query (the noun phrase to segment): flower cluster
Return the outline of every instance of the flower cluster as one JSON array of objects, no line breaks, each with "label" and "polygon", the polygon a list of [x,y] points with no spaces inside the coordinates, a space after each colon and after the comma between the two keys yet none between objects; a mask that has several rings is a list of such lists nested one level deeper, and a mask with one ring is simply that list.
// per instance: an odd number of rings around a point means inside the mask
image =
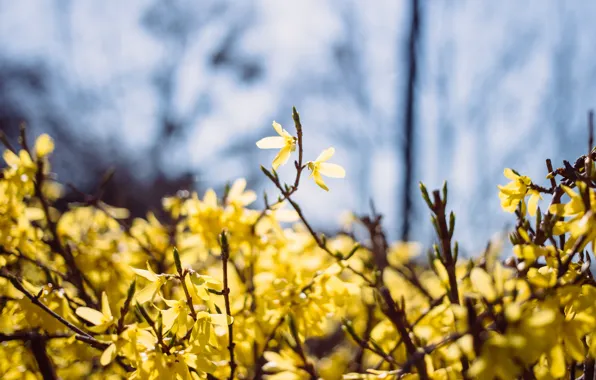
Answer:
[{"label": "flower cluster", "polygon": [[[306,168],[317,185],[329,191],[322,177],[344,178],[344,168],[327,162],[334,155],[334,148],[325,149],[314,161],[303,161],[302,123],[294,108],[295,137],[274,121],[273,126],[279,135],[257,141],[257,147],[280,149],[270,168],[260,168],[279,194],[272,204],[265,195],[263,209],[251,208],[257,197],[240,178],[219,195],[210,189],[202,195],[182,191],[163,200],[163,219],[151,213],[132,221],[127,210],[109,206],[96,196],[80,193],[81,201],[65,209],[57,206],[64,190],[51,172],[50,157],[55,147],[49,135],[39,136],[31,148],[23,129],[18,149],[2,138],[6,146],[0,184],[0,379],[271,379],[524,379],[595,378],[596,340],[596,284],[590,268],[596,234],[596,195],[595,150],[558,170],[547,160],[549,187],[542,186],[510,169],[504,171],[510,183],[498,189],[503,209],[516,214],[516,225],[510,236],[512,255],[502,261],[500,241],[493,241],[478,257],[461,257],[455,235],[456,214],[447,210],[448,187],[430,192],[420,183],[421,196],[429,208],[437,242],[426,250],[428,260],[422,260],[423,246],[412,242],[387,242],[380,215],[373,210],[369,215],[349,215],[343,230],[330,238],[316,231],[294,198]],[[277,173],[296,150],[295,177],[285,184]]]}]

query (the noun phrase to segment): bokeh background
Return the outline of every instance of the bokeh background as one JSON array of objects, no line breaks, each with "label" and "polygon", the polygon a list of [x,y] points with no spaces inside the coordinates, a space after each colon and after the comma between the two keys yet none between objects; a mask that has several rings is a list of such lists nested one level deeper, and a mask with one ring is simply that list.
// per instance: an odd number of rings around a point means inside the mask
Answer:
[{"label": "bokeh background", "polygon": [[[544,178],[546,156],[559,167],[562,159],[573,159],[587,151],[587,111],[596,104],[596,1],[429,1],[399,0],[374,1],[336,0],[265,1],[151,0],[104,1],[90,0],[0,0],[0,128],[14,140],[21,120],[27,122],[31,135],[46,132],[55,137],[58,151],[52,162],[59,178],[91,193],[110,166],[117,170],[105,196],[108,202],[130,208],[135,216],[159,207],[159,199],[180,189],[194,189],[202,193],[209,186],[221,191],[227,182],[243,176],[256,191],[275,193],[259,170],[259,164],[270,165],[274,152],[257,150],[254,142],[272,133],[271,122],[276,120],[291,130],[291,106],[298,107],[305,129],[306,158],[314,159],[322,149],[332,145],[338,149],[333,161],[347,168],[347,180],[328,180],[332,192],[326,193],[307,180],[297,196],[307,216],[323,231],[337,230],[341,211],[368,212],[370,198],[384,215],[390,238],[399,239],[405,218],[403,197],[406,166],[411,166],[414,196],[410,237],[428,244],[431,238],[428,214],[414,184],[421,179],[432,189],[449,180],[451,205],[459,217],[456,236],[468,254],[482,249],[491,236],[506,228],[512,217],[500,211],[496,185],[506,183],[501,170],[509,166],[538,180]],[[408,163],[403,154],[409,145],[413,159]],[[404,131],[406,124],[413,126],[410,138]],[[411,125],[407,122],[408,106],[412,111]],[[411,73],[413,59],[417,75]],[[281,170],[290,173],[291,165]]]}]

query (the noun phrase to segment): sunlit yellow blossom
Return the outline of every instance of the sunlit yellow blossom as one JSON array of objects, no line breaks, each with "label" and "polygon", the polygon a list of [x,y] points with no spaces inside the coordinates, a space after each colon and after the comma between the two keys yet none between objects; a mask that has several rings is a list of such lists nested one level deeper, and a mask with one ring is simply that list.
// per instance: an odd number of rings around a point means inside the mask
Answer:
[{"label": "sunlit yellow blossom", "polygon": [[279,136],[266,137],[258,141],[256,144],[260,149],[281,149],[274,159],[272,165],[273,169],[277,170],[279,166],[285,164],[288,160],[291,154],[296,148],[296,137],[294,137],[290,134],[278,123],[274,121],[272,126],[279,135]]},{"label": "sunlit yellow blossom", "polygon": [[42,134],[36,140],[34,149],[36,154],[37,158],[42,158],[52,153],[54,149],[54,143],[51,137],[46,134]]},{"label": "sunlit yellow blossom", "polygon": [[265,352],[264,356],[267,362],[262,369],[273,374],[267,377],[268,380],[306,380],[311,378],[308,373],[303,368],[305,364],[301,357],[293,351],[285,350],[280,353],[272,352]]},{"label": "sunlit yellow blossom", "polygon": [[503,209],[509,212],[514,212],[520,203],[522,204],[522,213],[526,212],[525,196],[530,195],[531,196],[527,205],[528,212],[533,216],[535,215],[538,206],[538,202],[541,198],[540,193],[529,186],[533,183],[528,176],[522,176],[516,173],[512,169],[508,168],[504,170],[504,176],[513,181],[504,186],[498,186],[499,190],[500,190],[499,195]]},{"label": "sunlit yellow blossom", "polygon": [[226,200],[227,204],[230,204],[240,208],[247,206],[252,203],[257,199],[256,193],[251,190],[245,190],[247,184],[245,179],[242,178],[235,181],[230,188],[229,192],[227,194]]},{"label": "sunlit yellow blossom", "polygon": [[518,257],[526,261],[529,266],[541,257],[553,257],[556,253],[556,249],[552,246],[545,247],[534,244],[518,244],[513,247],[513,253]]},{"label": "sunlit yellow blossom", "polygon": [[171,300],[163,299],[163,300],[169,308],[161,311],[163,322],[163,327],[165,332],[172,330],[175,332],[178,337],[183,337],[188,331],[188,330],[193,323],[192,319],[190,318],[188,306],[186,300]]},{"label": "sunlit yellow blossom", "polygon": [[[321,176],[344,177],[343,168],[326,162],[333,154],[333,147],[324,151],[316,160],[297,168],[289,184],[276,175],[266,175],[280,192],[266,195],[263,209],[248,208],[256,198],[244,179],[237,180],[222,194],[206,188],[202,198],[196,192],[180,191],[163,201],[163,209],[129,221],[129,212],[81,195],[82,204],[68,204],[53,187],[57,184],[48,159],[54,147],[50,138],[43,134],[32,147],[25,144],[3,153],[7,163],[0,173],[0,378],[33,380],[38,378],[159,380],[230,379],[299,380],[303,379],[432,380],[534,378],[538,380],[585,377],[596,356],[596,287],[591,269],[596,238],[596,184],[586,174],[581,159],[551,172],[550,189],[508,169],[504,173],[513,182],[500,188],[502,204],[509,212],[522,208],[510,236],[513,248],[496,243],[480,252],[460,252],[453,231],[455,220],[447,209],[447,188],[429,193],[424,186],[420,187],[436,228],[435,245],[387,241],[388,232],[377,215],[350,214],[349,225],[336,235],[319,233],[308,221],[309,211],[298,206],[298,182],[307,166],[318,185],[327,190]],[[278,168],[298,142],[276,123],[280,137],[259,141],[260,146],[279,144],[281,150],[273,165]],[[527,219],[525,213],[537,209],[538,188],[544,196],[552,196],[548,212]],[[301,134],[299,115],[292,114]],[[588,166],[593,156],[581,157]],[[509,256],[503,262],[500,251]]]},{"label": "sunlit yellow blossom", "polygon": [[[566,203],[560,204],[554,204],[548,209],[553,213],[559,216],[569,218],[566,220],[558,221],[555,225],[553,233],[558,235],[570,232],[570,236],[565,247],[566,249],[571,248],[580,237],[584,237],[584,242],[580,247],[581,250],[590,242],[596,242],[596,194],[593,190],[587,189],[584,182],[578,181],[576,184],[578,190],[577,192],[567,186],[562,185],[561,187],[570,200]],[[587,194],[585,204],[582,194]],[[586,209],[586,202],[588,206]]]},{"label": "sunlit yellow blossom", "polygon": [[138,275],[146,279],[151,282],[147,286],[137,293],[135,297],[138,303],[144,303],[153,300],[153,299],[157,293],[166,282],[167,280],[166,276],[154,273],[147,261],[147,270],[132,268],[132,271]]},{"label": "sunlit yellow blossom", "polygon": [[89,330],[95,332],[103,332],[110,326],[114,323],[114,319],[109,305],[109,301],[105,292],[102,292],[101,312],[97,310],[87,307],[80,307],[76,309],[76,313],[78,316],[95,325],[94,327],[90,327]]},{"label": "sunlit yellow blossom", "polygon": [[333,178],[345,178],[345,172],[344,168],[339,165],[325,162],[328,160],[334,155],[335,151],[334,147],[330,147],[322,152],[315,161],[311,161],[307,163],[309,170],[311,170],[311,175],[318,186],[327,191],[329,190],[322,178],[322,175]]},{"label": "sunlit yellow blossom", "polygon": [[388,252],[387,257],[388,263],[394,266],[399,266],[410,261],[415,257],[419,255],[422,249],[421,245],[416,242],[396,242],[391,245]]}]

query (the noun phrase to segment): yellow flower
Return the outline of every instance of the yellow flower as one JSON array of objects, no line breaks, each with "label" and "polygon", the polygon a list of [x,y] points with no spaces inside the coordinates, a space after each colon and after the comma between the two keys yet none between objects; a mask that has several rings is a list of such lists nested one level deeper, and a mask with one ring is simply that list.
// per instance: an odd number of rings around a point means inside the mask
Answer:
[{"label": "yellow flower", "polygon": [[556,248],[552,246],[548,246],[544,247],[533,244],[518,244],[513,247],[513,252],[518,258],[523,259],[528,262],[528,266],[532,264],[541,257],[555,257],[557,253]]},{"label": "yellow flower", "polygon": [[173,300],[163,299],[163,300],[169,308],[161,311],[164,331],[174,330],[179,338],[181,338],[185,336],[193,322],[189,315],[187,304],[185,300]]},{"label": "yellow flower", "polygon": [[296,148],[296,138],[291,135],[278,123],[274,121],[273,123],[273,127],[280,136],[276,136],[266,137],[258,141],[256,144],[260,149],[281,149],[274,159],[272,165],[273,169],[276,170],[281,165],[285,164],[288,160],[291,154]]},{"label": "yellow flower", "polygon": [[521,201],[522,207],[522,212],[524,215],[526,210],[525,195],[531,195],[527,205],[529,214],[534,217],[538,206],[538,202],[541,198],[540,193],[529,186],[533,183],[528,176],[521,176],[508,167],[504,171],[504,176],[513,181],[504,186],[498,186],[499,190],[499,197],[501,201],[502,208],[506,211],[514,213]]},{"label": "yellow flower", "polygon": [[247,183],[244,178],[240,178],[233,183],[227,195],[226,199],[226,203],[234,206],[239,209],[241,209],[246,206],[254,202],[257,198],[256,193],[251,190],[245,190]]},{"label": "yellow flower", "polygon": [[582,194],[586,192],[586,184],[580,181],[576,183],[579,193],[566,186],[560,185],[570,199],[568,203],[564,204],[554,204],[549,208],[550,212],[562,217],[570,217],[570,219],[557,222],[554,229],[554,234],[561,234],[570,232],[570,236],[565,247],[572,247],[579,238],[585,236],[585,242],[578,248],[581,249],[591,241],[596,241],[596,220],[595,216],[596,208],[596,195],[593,191],[589,190],[589,202],[590,206],[586,210]]},{"label": "yellow flower", "polygon": [[390,245],[387,255],[387,260],[392,266],[399,267],[410,262],[412,258],[418,256],[422,250],[422,248],[420,244],[416,242],[396,242]]},{"label": "yellow flower", "polygon": [[487,272],[482,269],[477,267],[472,269],[470,275],[470,279],[474,287],[478,292],[481,296],[489,302],[494,302],[498,296],[497,291],[494,285],[493,280]]},{"label": "yellow flower", "polygon": [[137,293],[135,298],[138,303],[142,304],[148,301],[152,301],[155,296],[167,280],[166,276],[154,273],[147,261],[147,270],[144,270],[135,268],[131,268],[134,273],[150,281],[151,283]]},{"label": "yellow flower", "polygon": [[316,184],[322,188],[327,191],[329,190],[323,180],[321,176],[322,175],[333,178],[345,178],[345,172],[344,168],[339,165],[325,162],[331,158],[335,154],[335,150],[332,146],[322,152],[315,161],[311,161],[307,163],[309,170],[311,170],[311,177],[313,177]]},{"label": "yellow flower", "polygon": [[75,312],[78,316],[95,325],[95,327],[88,328],[90,331],[97,332],[101,332],[105,331],[108,327],[114,323],[114,318],[112,314],[107,296],[104,291],[102,294],[102,299],[101,312],[97,310],[87,307],[81,307],[77,308]]},{"label": "yellow flower", "polygon": [[281,380],[285,379],[290,380],[301,380],[310,378],[309,374],[304,370],[305,364],[302,358],[295,352],[288,350],[283,350],[277,354],[277,352],[267,351],[263,355],[268,362],[263,366],[263,370],[271,374],[266,377],[270,380]]},{"label": "yellow flower", "polygon": [[36,140],[34,148],[37,158],[42,158],[52,153],[54,149],[54,144],[53,140],[50,136],[46,134],[42,134]]}]

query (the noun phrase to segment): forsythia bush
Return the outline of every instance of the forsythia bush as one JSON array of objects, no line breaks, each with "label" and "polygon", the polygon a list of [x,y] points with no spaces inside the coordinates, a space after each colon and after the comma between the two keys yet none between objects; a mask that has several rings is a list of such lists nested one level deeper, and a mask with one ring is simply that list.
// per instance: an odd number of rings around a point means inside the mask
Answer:
[{"label": "forsythia bush", "polygon": [[[275,203],[266,199],[263,211],[249,208],[257,195],[245,189],[246,181],[237,179],[221,196],[209,189],[203,196],[182,191],[162,201],[169,218],[160,221],[150,212],[145,219],[129,220],[127,210],[111,207],[101,201],[102,187],[95,195],[80,193],[81,201],[63,212],[54,207],[63,189],[51,172],[48,158],[55,147],[50,137],[42,134],[30,147],[23,129],[18,150],[3,137],[5,166],[0,175],[0,369],[1,379],[320,379],[524,379],[595,378],[596,338],[596,285],[590,269],[591,257],[588,247],[596,238],[596,150],[555,171],[547,160],[549,185],[544,187],[508,168],[504,174],[511,182],[498,188],[503,209],[516,214],[515,231],[510,234],[514,254],[502,263],[494,243],[479,258],[460,258],[454,237],[455,215],[446,211],[447,187],[430,193],[420,184],[438,240],[428,254],[428,264],[417,258],[421,247],[411,242],[388,243],[378,214],[352,216],[342,232],[332,238],[316,233],[294,198],[305,170],[322,189],[329,190],[322,177],[344,177],[343,167],[328,162],[335,150],[327,149],[314,161],[303,160],[302,128],[297,111],[293,111],[296,137],[274,122],[278,136],[259,140],[257,147],[280,149],[270,169],[261,168],[279,192]],[[286,185],[276,171],[296,153],[294,181]]]}]

